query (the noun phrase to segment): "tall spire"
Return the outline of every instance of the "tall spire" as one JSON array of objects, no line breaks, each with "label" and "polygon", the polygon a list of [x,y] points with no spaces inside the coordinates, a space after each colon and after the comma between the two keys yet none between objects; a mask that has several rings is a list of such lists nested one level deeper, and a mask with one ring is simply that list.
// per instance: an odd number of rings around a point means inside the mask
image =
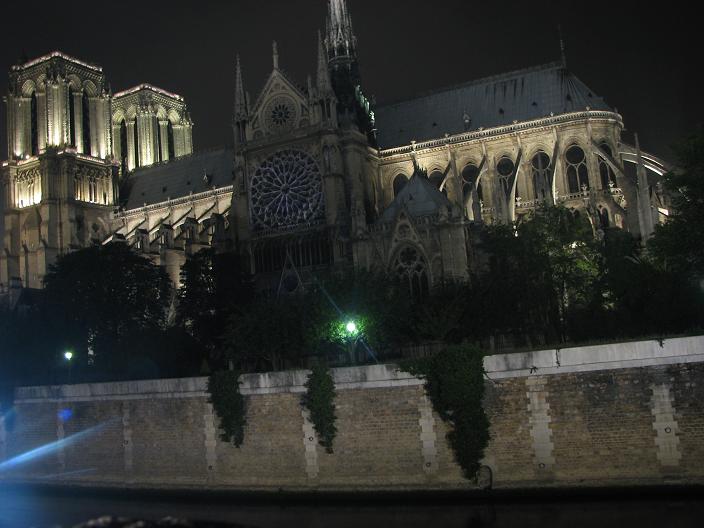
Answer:
[{"label": "tall spire", "polygon": [[317,86],[320,94],[323,95],[332,91],[332,89],[328,67],[328,60],[324,45],[322,36],[320,32],[318,32],[318,61],[317,82]]},{"label": "tall spire", "polygon": [[345,0],[329,0],[327,26],[326,44],[330,60],[339,57],[354,57],[356,54],[356,38],[353,30],[351,18]]},{"label": "tall spire", "polygon": [[247,99],[245,94],[240,57],[238,53],[236,60],[235,98],[235,121],[239,121],[246,120],[248,112],[247,105]]}]

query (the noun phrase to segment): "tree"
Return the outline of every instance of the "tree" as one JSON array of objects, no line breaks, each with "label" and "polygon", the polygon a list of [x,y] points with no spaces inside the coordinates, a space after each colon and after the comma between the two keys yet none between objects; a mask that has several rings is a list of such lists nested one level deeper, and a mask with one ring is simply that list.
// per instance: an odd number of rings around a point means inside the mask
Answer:
[{"label": "tree", "polygon": [[52,328],[58,351],[72,349],[76,364],[87,364],[90,351],[97,372],[105,376],[122,376],[128,371],[131,350],[123,345],[128,338],[146,331],[165,330],[168,310],[173,298],[171,281],[165,271],[124,244],[115,243],[102,246],[95,246],[61,256],[45,276],[43,315]]},{"label": "tree", "polygon": [[704,277],[704,241],[701,236],[704,231],[704,129],[675,147],[678,169],[665,175],[664,184],[671,194],[672,206],[668,220],[664,225],[657,226],[654,235],[647,245],[652,256],[662,267],[688,274],[700,279]]},{"label": "tree", "polygon": [[253,300],[253,287],[250,275],[242,270],[240,255],[233,253],[218,253],[212,249],[205,249],[188,258],[181,271],[181,287],[178,292],[177,325],[186,331],[203,348],[204,357],[214,360],[222,359],[221,343],[226,327],[235,314],[242,314]]},{"label": "tree", "polygon": [[488,327],[499,333],[512,333],[531,336],[550,342],[564,342],[567,338],[567,322],[570,311],[589,304],[593,298],[594,287],[599,275],[601,257],[590,223],[562,206],[539,208],[533,215],[513,226],[488,227],[483,237],[482,248],[490,257],[489,269],[479,278],[478,289]]},{"label": "tree", "polygon": [[261,370],[265,371],[282,370],[288,366],[298,366],[301,357],[310,353],[310,342],[307,338],[307,330],[310,324],[305,320],[311,316],[303,297],[283,297],[275,300],[263,298],[258,300],[239,313],[234,314],[224,335],[223,344],[226,358],[242,371]]}]

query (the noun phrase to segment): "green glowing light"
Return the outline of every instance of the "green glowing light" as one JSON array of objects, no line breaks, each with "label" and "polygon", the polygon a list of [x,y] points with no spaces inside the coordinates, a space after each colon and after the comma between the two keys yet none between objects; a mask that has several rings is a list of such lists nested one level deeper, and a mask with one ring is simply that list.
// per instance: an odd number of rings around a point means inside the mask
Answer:
[{"label": "green glowing light", "polygon": [[347,323],[346,328],[347,332],[350,334],[356,334],[358,330],[358,328],[355,322],[351,321]]}]

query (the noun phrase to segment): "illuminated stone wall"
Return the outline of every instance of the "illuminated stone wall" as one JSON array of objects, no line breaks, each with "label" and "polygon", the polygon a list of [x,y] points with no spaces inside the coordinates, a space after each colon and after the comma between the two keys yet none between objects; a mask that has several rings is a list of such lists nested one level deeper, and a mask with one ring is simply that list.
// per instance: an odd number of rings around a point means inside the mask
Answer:
[{"label": "illuminated stone wall", "polygon": [[[387,365],[336,370],[338,430],[334,454],[327,454],[317,443],[310,423],[299,401],[307,373],[291,372],[245,376],[242,387],[249,403],[244,445],[239,450],[220,440],[215,416],[205,394],[206,379],[192,379],[18,389],[14,417],[5,426],[4,463],[0,463],[0,479],[126,486],[250,489],[448,489],[472,486],[463,480],[445,439],[446,427],[431,410],[420,381]],[[489,357],[485,363],[488,373],[486,408],[491,420],[492,441],[483,463],[492,469],[495,488],[518,487],[685,483],[704,483],[704,337],[635,343]],[[13,462],[18,455],[58,441],[55,447],[21,465]]]}]

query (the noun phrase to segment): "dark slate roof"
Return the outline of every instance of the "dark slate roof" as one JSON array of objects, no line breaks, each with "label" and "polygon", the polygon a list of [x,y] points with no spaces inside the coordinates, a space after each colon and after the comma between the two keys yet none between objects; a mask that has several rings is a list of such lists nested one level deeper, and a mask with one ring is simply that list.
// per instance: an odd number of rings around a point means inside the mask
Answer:
[{"label": "dark slate roof", "polygon": [[487,78],[444,89],[403,102],[379,107],[376,112],[379,145],[384,149],[408,145],[414,140],[419,142],[443,137],[445,133],[452,135],[465,132],[464,116],[466,112],[471,118],[470,130],[485,129],[546,117],[552,113],[559,114],[585,110],[587,106],[595,110],[611,110],[606,103],[560,63],[553,63]]},{"label": "dark slate roof", "polygon": [[169,199],[173,200],[187,196],[191,193],[196,194],[216,188],[226,187],[233,184],[233,173],[234,155],[231,149],[220,149],[198,153],[153,166],[138,169],[129,176],[132,182],[126,205],[127,210],[143,207],[145,203],[149,205],[164,202]]},{"label": "dark slate roof", "polygon": [[442,193],[429,181],[427,177],[416,172],[383,213],[380,219],[380,223],[391,223],[395,221],[404,207],[411,217],[420,217],[427,216],[438,213],[443,208],[450,208],[451,204],[446,196]]}]

